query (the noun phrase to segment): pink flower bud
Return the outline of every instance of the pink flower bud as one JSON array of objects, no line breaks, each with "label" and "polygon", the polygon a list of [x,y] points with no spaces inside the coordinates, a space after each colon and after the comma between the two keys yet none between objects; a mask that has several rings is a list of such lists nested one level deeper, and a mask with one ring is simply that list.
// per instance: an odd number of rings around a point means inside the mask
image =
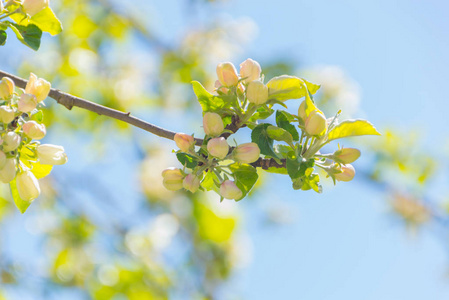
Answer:
[{"label": "pink flower bud", "polygon": [[239,145],[235,148],[233,152],[233,159],[241,163],[248,163],[246,164],[252,163],[258,160],[260,156],[260,150],[257,144],[255,143],[247,143]]},{"label": "pink flower bud", "polygon": [[5,77],[4,76],[0,82],[0,98],[5,100],[9,98],[14,93],[14,89],[15,85],[13,81],[9,78]]},{"label": "pink flower bud", "polygon": [[183,186],[183,179],[184,177],[180,169],[174,168],[167,168],[169,169],[165,169],[162,173],[163,179],[163,184],[165,188],[169,190],[174,191],[181,189]]},{"label": "pink flower bud", "polygon": [[29,112],[36,108],[37,104],[36,96],[32,95],[34,94],[29,94],[25,93],[21,95],[18,104],[18,110],[22,112]]},{"label": "pink flower bud", "polygon": [[14,150],[17,149],[20,144],[21,140],[21,138],[17,133],[13,132],[7,132],[3,137],[3,151],[5,152],[9,152]]},{"label": "pink flower bud", "polygon": [[22,129],[23,127],[23,132],[29,137],[36,140],[41,139],[46,135],[46,129],[44,124],[40,124],[35,121],[27,121],[27,122],[23,124]]},{"label": "pink flower bud", "polygon": [[25,91],[28,94],[32,94],[36,96],[36,99],[38,103],[42,101],[47,97],[49,93],[51,88],[51,84],[47,81],[41,78],[38,78],[35,74],[31,73],[30,78],[26,86]]},{"label": "pink flower bud", "polygon": [[6,105],[2,105],[4,106],[0,106],[0,122],[7,124],[13,121],[15,117],[15,113],[14,110]]},{"label": "pink flower bud", "polygon": [[249,102],[256,104],[264,104],[268,99],[268,87],[258,80],[254,80],[256,81],[251,81],[248,85],[246,91],[247,98]]},{"label": "pink flower bud", "polygon": [[361,154],[360,150],[359,150],[355,148],[344,148],[334,152],[332,156],[333,160],[336,162],[344,164],[349,164],[355,161],[359,158]]},{"label": "pink flower bud", "polygon": [[228,87],[234,86],[237,85],[239,78],[235,67],[232,63],[228,62],[224,62],[217,65],[216,71],[217,73],[218,79],[223,86]]},{"label": "pink flower bud", "polygon": [[185,134],[186,133],[176,133],[174,137],[174,140],[176,144],[180,149],[180,150],[184,152],[188,152],[195,144],[195,140],[194,140],[193,136]]},{"label": "pink flower bud", "polygon": [[218,136],[219,135],[223,132],[224,128],[223,121],[221,117],[216,113],[210,112],[208,112],[204,114],[203,119],[203,128],[206,135],[214,136]]},{"label": "pink flower bud", "polygon": [[184,178],[183,183],[183,187],[193,193],[195,193],[198,189],[200,185],[200,179],[196,176],[193,174],[189,174]]},{"label": "pink flower bud", "polygon": [[16,174],[16,163],[17,163],[15,158],[7,158],[5,163],[4,167],[0,169],[0,181],[4,183],[8,183],[12,181],[15,178]]},{"label": "pink flower bud", "polygon": [[28,15],[33,16],[49,6],[49,0],[24,0],[22,4],[24,10]]},{"label": "pink flower bud", "polygon": [[64,148],[61,146],[50,144],[44,144],[37,146],[36,150],[39,161],[41,164],[50,165],[60,165],[65,164],[68,160],[66,153],[64,152]]},{"label": "pink flower bud", "polygon": [[34,175],[31,171],[25,171],[19,174],[18,174],[16,179],[17,187],[18,192],[21,199],[25,201],[30,202],[36,198],[40,195],[40,187],[38,181]]},{"label": "pink flower bud", "polygon": [[259,63],[249,58],[240,64],[240,74],[241,78],[244,78],[243,82],[248,83],[255,80],[259,80],[260,78],[261,71],[261,67]]},{"label": "pink flower bud", "polygon": [[324,115],[320,112],[317,110],[315,110],[310,113],[305,122],[305,130],[308,135],[313,136],[320,135],[324,133],[327,129],[327,121]]},{"label": "pink flower bud", "polygon": [[349,164],[345,164],[347,165],[341,165],[341,173],[335,173],[334,175],[336,180],[341,181],[347,182],[352,180],[354,178],[355,174],[355,170],[353,166]]},{"label": "pink flower bud", "polygon": [[211,155],[220,159],[224,159],[227,155],[229,151],[229,146],[225,138],[222,137],[218,138],[214,138],[208,141],[207,148],[208,151]]},{"label": "pink flower bud", "polygon": [[232,199],[237,200],[241,198],[243,194],[242,192],[233,181],[229,180],[225,180],[221,185],[220,187],[220,191],[219,192],[221,196],[227,199]]},{"label": "pink flower bud", "polygon": [[219,80],[216,80],[214,86],[216,90],[226,94],[228,93],[229,89],[225,87],[223,87]]}]

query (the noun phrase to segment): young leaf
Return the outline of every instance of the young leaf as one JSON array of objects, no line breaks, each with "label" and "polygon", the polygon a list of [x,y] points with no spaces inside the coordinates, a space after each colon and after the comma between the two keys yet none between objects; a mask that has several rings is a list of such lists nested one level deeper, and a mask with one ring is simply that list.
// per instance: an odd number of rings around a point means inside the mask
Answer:
[{"label": "young leaf", "polygon": [[286,163],[288,174],[291,178],[293,180],[302,177],[306,175],[307,170],[313,168],[314,164],[314,159],[312,159],[306,160],[300,157],[296,156],[294,152],[292,150],[288,155]]},{"label": "young leaf", "polygon": [[14,179],[14,180],[10,182],[10,187],[12,196],[16,205],[16,206],[22,214],[26,211],[29,206],[30,206],[31,202],[22,200],[18,192],[16,183],[16,179]]},{"label": "young leaf", "polygon": [[293,139],[291,134],[286,130],[282,128],[274,126],[268,126],[267,129],[267,133],[269,138],[279,141],[283,141],[292,146],[293,142]]},{"label": "young leaf", "polygon": [[269,109],[266,105],[258,108],[256,112],[253,114],[249,120],[251,122],[255,122],[258,120],[265,119],[272,115],[274,112],[274,110],[270,108]]},{"label": "young leaf", "polygon": [[1,46],[5,45],[7,38],[7,34],[4,30],[0,30],[0,46]]},{"label": "young leaf", "polygon": [[223,99],[220,97],[213,95],[206,90],[198,81],[193,81],[191,82],[193,89],[193,90],[202,108],[203,112],[213,112],[220,111],[221,109],[225,107],[225,103]]},{"label": "young leaf", "polygon": [[19,40],[20,41],[27,46],[36,51],[39,49],[41,40],[42,32],[36,25],[32,24],[30,24],[26,26],[19,25],[14,23],[8,23],[10,27],[16,35]]},{"label": "young leaf", "polygon": [[328,141],[346,137],[354,136],[369,135],[381,135],[371,123],[365,120],[346,120],[334,127],[334,128],[328,135]]},{"label": "young leaf", "polygon": [[275,146],[274,144],[274,151],[277,155],[277,157],[282,158],[286,158],[288,157],[288,153],[292,151],[292,148],[289,146],[280,144],[276,144]]},{"label": "young leaf", "polygon": [[203,181],[201,182],[201,186],[208,191],[213,190],[217,193],[219,193],[219,189],[216,185],[215,182],[219,183],[219,180],[216,174],[212,171],[208,171],[205,176]]},{"label": "young leaf", "polygon": [[286,75],[275,77],[266,84],[269,89],[269,99],[276,99],[281,101],[285,101],[291,99],[298,99],[304,97],[309,93],[314,94],[318,90],[320,86],[307,82],[300,78]]},{"label": "young leaf", "polygon": [[232,165],[231,164],[230,169],[234,176],[237,187],[241,190],[243,195],[240,199],[236,199],[236,201],[239,201],[245,197],[249,192],[256,182],[258,178],[257,170],[253,167],[249,165],[245,164],[240,164],[236,163]]},{"label": "young leaf", "polygon": [[60,21],[56,16],[50,7],[48,7],[35,14],[31,19],[29,23],[34,24],[42,30],[42,31],[47,32],[54,36],[62,32],[62,25]]},{"label": "young leaf", "polygon": [[187,167],[188,168],[193,168],[197,166],[198,165],[198,161],[197,158],[185,153],[177,153],[176,155],[178,160],[182,165]]},{"label": "young leaf", "polygon": [[42,110],[36,110],[38,111],[31,116],[31,120],[37,121],[38,123],[42,123],[43,121],[44,115]]},{"label": "young leaf", "polygon": [[273,139],[272,139],[268,136],[267,129],[267,128],[272,125],[268,123],[264,123],[260,124],[254,128],[251,134],[251,140],[258,145],[260,149],[262,154],[276,158],[277,158],[277,156],[273,149]]},{"label": "young leaf", "polygon": [[286,130],[290,133],[294,141],[298,141],[299,140],[299,136],[298,132],[293,124],[289,124],[296,119],[291,114],[285,111],[279,110],[276,113],[276,122],[277,126]]},{"label": "young leaf", "polygon": [[45,165],[41,164],[38,162],[34,163],[31,163],[32,167],[31,171],[35,176],[38,180],[39,179],[43,178],[50,174],[51,171],[53,167],[52,165]]}]

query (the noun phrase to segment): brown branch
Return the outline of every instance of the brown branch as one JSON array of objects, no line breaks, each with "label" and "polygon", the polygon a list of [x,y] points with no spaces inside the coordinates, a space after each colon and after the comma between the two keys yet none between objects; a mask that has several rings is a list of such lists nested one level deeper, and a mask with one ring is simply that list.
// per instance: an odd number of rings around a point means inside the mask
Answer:
[{"label": "brown branch", "polygon": [[272,158],[268,159],[259,158],[256,162],[249,164],[252,165],[254,167],[259,167],[265,170],[269,169],[270,167],[279,168],[286,168],[286,159],[281,159],[281,164],[278,164],[275,159]]},{"label": "brown branch", "polygon": [[[49,96],[65,107],[70,110],[74,107],[77,107],[91,111],[101,115],[107,116],[127,123],[142,129],[158,136],[172,140],[173,140],[176,133],[165,129],[144,121],[131,115],[130,111],[126,113],[107,107],[103,106],[93,102],[74,96],[53,88],[50,91]],[[27,80],[21,78],[0,70],[0,77],[8,77],[14,81],[15,85],[21,88],[26,88]],[[201,146],[204,140],[196,138],[195,137],[196,145]]]},{"label": "brown branch", "polygon": [[[104,106],[95,103],[69,94],[53,88],[49,92],[49,97],[53,98],[58,103],[70,110],[74,107],[77,107],[122,121],[142,129],[158,136],[168,139],[173,140],[176,133],[165,129],[144,121],[131,115],[131,112],[123,112]],[[254,167],[260,167],[265,170],[271,167],[280,168],[286,168],[286,160],[281,160],[282,164],[278,164],[273,158],[267,159],[259,158],[257,161],[251,164]],[[0,70],[0,77],[9,77],[19,88],[26,88],[27,80],[21,78]],[[233,121],[226,128],[235,133],[240,128],[238,124],[239,119],[233,117]],[[196,145],[200,147],[203,143],[203,139],[195,138]],[[223,136],[227,138],[231,133],[224,133]]]},{"label": "brown branch", "polygon": [[240,125],[240,120],[238,116],[233,114],[231,123],[226,126],[225,129],[232,131],[232,133],[228,132],[226,132],[220,135],[220,137],[224,137],[226,139],[231,135],[234,133],[236,133],[240,128],[248,126],[246,124]]}]

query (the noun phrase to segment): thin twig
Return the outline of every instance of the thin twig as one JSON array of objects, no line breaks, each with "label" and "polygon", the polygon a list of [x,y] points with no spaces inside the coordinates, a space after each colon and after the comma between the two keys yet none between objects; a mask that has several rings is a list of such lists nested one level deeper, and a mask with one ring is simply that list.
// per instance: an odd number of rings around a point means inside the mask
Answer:
[{"label": "thin twig", "polygon": [[[165,129],[144,121],[131,115],[131,112],[123,112],[107,107],[98,104],[66,93],[53,88],[50,91],[49,96],[65,107],[70,110],[74,107],[78,107],[97,113],[97,114],[106,116],[125,122],[161,137],[173,140],[176,133]],[[21,88],[26,88],[27,80],[21,78],[0,70],[0,77],[8,77],[14,81],[15,85]],[[204,140],[196,138],[195,137],[196,145],[201,146]]]}]

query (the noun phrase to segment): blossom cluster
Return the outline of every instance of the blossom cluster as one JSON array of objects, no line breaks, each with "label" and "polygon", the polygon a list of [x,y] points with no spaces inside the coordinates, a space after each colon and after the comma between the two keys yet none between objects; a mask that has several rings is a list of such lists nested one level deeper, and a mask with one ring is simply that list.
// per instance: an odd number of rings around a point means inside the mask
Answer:
[{"label": "blossom cluster", "polygon": [[51,86],[49,82],[31,73],[30,77],[25,89],[18,88],[10,78],[4,76],[0,82],[0,181],[4,183],[10,183],[12,190],[16,189],[22,201],[30,202],[39,196],[41,190],[37,179],[48,175],[53,165],[61,165],[68,161],[63,147],[50,144],[42,144],[38,141],[46,136],[46,128],[43,122],[43,112],[37,109],[44,105],[43,100],[48,96]]},{"label": "blossom cluster", "polygon": [[[262,167],[265,171],[290,175],[294,189],[321,191],[319,174],[313,172],[318,168],[335,181],[351,181],[355,174],[355,169],[351,164],[360,157],[360,150],[353,148],[339,148],[333,153],[321,154],[320,149],[332,140],[357,135],[375,135],[379,134],[371,124],[364,120],[345,120],[340,123],[338,119],[339,113],[328,119],[314,103],[312,96],[321,87],[298,77],[284,75],[276,77],[265,83],[260,64],[252,59],[247,59],[240,66],[239,73],[232,63],[226,62],[218,64],[216,71],[218,79],[215,83],[216,94],[211,94],[198,82],[192,82],[194,91],[203,110],[203,128],[205,135],[204,139],[200,140],[184,133],[177,133],[174,138],[179,150],[176,155],[185,168],[169,168],[162,172],[164,186],[170,190],[184,189],[194,192],[198,190],[215,190],[222,198],[240,200],[246,196],[258,179],[256,167]],[[251,142],[230,147],[227,138],[243,126],[252,129]],[[280,105],[286,108],[285,100],[305,98],[300,104],[297,115],[284,110],[274,110],[273,105]],[[276,125],[258,121],[266,119],[276,112]]]}]

